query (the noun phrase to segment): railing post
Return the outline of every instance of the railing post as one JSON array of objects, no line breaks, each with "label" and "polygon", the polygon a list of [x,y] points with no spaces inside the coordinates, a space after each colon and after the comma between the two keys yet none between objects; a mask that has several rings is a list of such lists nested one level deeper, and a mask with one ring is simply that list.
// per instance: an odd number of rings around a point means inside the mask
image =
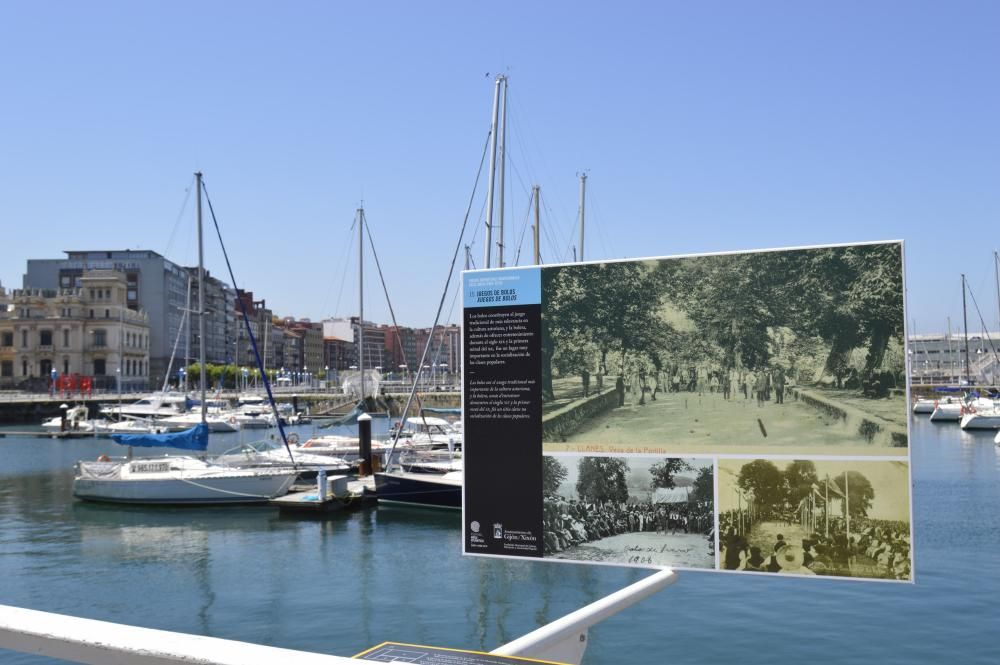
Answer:
[{"label": "railing post", "polygon": [[588,605],[490,652],[498,655],[519,656],[579,665],[586,649],[589,628],[676,582],[678,576],[672,569],[662,569],[654,574]]}]

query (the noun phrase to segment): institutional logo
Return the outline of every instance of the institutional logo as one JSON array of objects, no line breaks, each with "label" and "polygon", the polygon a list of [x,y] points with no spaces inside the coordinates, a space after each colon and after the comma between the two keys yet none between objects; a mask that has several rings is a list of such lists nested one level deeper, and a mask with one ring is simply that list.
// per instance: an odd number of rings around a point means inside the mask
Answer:
[{"label": "institutional logo", "polygon": [[480,531],[481,526],[479,522],[475,520],[471,522],[470,527],[473,533],[479,533]]},{"label": "institutional logo", "polygon": [[493,535],[494,539],[503,539],[503,527],[502,523],[495,523],[493,526]]}]

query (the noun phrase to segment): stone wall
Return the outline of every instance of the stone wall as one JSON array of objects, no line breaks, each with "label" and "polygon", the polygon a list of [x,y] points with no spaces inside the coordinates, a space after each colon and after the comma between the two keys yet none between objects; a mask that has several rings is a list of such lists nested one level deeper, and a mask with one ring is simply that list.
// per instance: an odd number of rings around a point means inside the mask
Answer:
[{"label": "stone wall", "polygon": [[849,405],[839,404],[825,397],[804,389],[792,387],[789,392],[806,404],[857,429],[857,433],[869,443],[874,443],[878,438],[880,444],[895,447],[906,447],[908,442],[907,434],[905,429]]},{"label": "stone wall", "polygon": [[614,389],[602,394],[589,397],[585,399],[576,401],[562,408],[543,416],[542,422],[543,428],[543,441],[560,441],[570,434],[583,422],[595,416],[608,411],[618,406],[618,393]]}]

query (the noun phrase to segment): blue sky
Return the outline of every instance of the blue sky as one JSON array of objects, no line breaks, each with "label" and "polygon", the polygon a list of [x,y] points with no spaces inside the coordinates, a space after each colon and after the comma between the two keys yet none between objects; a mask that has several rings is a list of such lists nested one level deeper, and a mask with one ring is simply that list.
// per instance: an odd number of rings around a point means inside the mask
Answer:
[{"label": "blue sky", "polygon": [[[5,2],[0,5],[0,249],[0,284],[20,288],[26,258],[60,257],[65,249],[149,248],[182,263],[196,262],[192,203],[183,208],[194,170],[203,170],[241,286],[251,289],[279,314],[316,318],[356,313],[356,251],[348,248],[353,213],[363,200],[399,322],[426,326],[433,319],[487,136],[495,74],[510,76],[507,257],[513,257],[527,216],[530,185],[542,185],[543,259],[569,261],[577,235],[578,171],[589,171],[586,258],[600,259],[890,239],[906,240],[909,319],[919,333],[961,325],[960,272],[966,272],[990,328],[999,327],[992,259],[1000,216],[1000,4],[989,2],[617,2],[534,3],[408,2]],[[366,270],[366,316],[389,320],[375,271]],[[482,263],[482,185],[469,222],[476,264]],[[208,239],[207,263],[214,275],[224,273],[216,240]],[[531,257],[529,232],[520,251],[522,264]]]}]

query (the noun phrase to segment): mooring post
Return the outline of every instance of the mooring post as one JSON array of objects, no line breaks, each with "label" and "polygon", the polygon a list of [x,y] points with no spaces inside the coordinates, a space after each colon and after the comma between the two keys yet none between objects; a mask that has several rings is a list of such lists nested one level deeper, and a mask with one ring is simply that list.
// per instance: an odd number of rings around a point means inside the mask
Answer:
[{"label": "mooring post", "polygon": [[359,475],[366,476],[372,472],[371,427],[371,416],[366,413],[362,413],[357,419],[359,432],[359,455],[361,462],[359,470]]}]

